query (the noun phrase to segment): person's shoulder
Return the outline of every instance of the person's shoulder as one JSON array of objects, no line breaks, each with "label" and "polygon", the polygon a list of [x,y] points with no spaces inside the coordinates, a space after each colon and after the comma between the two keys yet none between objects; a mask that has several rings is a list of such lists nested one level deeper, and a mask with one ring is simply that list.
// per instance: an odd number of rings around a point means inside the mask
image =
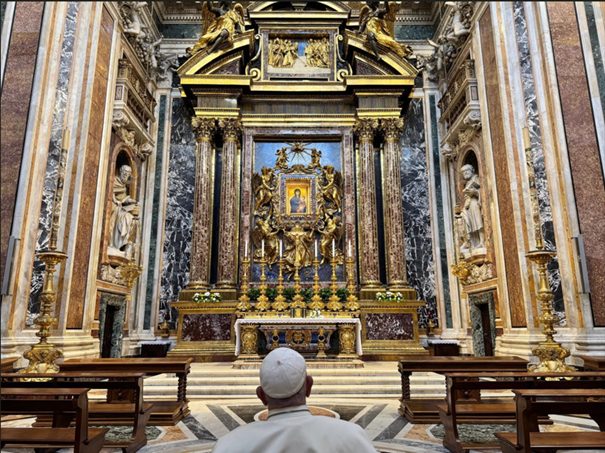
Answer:
[{"label": "person's shoulder", "polygon": [[356,424],[351,422],[326,416],[317,415],[311,418],[311,423],[321,425],[328,426],[332,429],[341,430],[354,431],[358,431],[362,432],[363,428]]}]

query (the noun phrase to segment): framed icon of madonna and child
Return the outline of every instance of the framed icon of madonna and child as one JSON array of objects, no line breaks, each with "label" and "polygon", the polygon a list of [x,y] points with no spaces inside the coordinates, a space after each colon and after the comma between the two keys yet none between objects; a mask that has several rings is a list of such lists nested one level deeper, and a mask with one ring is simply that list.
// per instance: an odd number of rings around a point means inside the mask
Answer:
[{"label": "framed icon of madonna and child", "polygon": [[290,179],[285,182],[285,201],[286,215],[291,216],[305,216],[313,213],[310,194],[311,190],[311,179]]}]

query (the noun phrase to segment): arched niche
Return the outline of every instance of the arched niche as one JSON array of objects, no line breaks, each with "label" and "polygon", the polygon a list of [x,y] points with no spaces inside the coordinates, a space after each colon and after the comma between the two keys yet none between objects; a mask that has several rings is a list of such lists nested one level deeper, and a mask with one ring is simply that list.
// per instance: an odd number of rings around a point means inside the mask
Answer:
[{"label": "arched niche", "polygon": [[[108,170],[103,237],[103,263],[118,265],[132,260],[135,254],[133,249],[138,241],[138,234],[134,234],[133,242],[131,246],[122,245],[118,247],[114,237],[118,216],[116,212],[118,205],[117,201],[125,196],[138,201],[139,169],[138,160],[131,148],[124,143],[119,143],[113,149]],[[139,216],[138,208],[133,203],[125,202],[124,206],[131,215],[128,220],[137,223],[133,227],[136,233]],[[120,175],[121,169],[126,166],[130,167],[130,181],[125,184],[121,182]]]}]

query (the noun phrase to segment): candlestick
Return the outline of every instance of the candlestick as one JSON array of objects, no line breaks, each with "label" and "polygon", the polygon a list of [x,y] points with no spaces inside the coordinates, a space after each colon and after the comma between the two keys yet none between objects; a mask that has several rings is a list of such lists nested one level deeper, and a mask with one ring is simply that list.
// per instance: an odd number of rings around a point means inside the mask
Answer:
[{"label": "candlestick", "polygon": [[354,277],[354,262],[351,253],[346,261],[347,281],[347,290],[348,292],[347,301],[345,305],[346,310],[354,312],[354,311],[358,311],[360,307],[358,301],[356,294],[356,287]]},{"label": "candlestick", "polygon": [[319,260],[317,256],[313,261],[314,270],[313,287],[313,295],[311,299],[311,302],[308,307],[312,310],[323,310],[325,306],[321,297],[320,294],[321,287],[319,281],[319,276],[318,272],[319,268]]},{"label": "candlestick", "polygon": [[65,129],[64,132],[62,142],[62,149],[69,149],[70,133],[69,129]]},{"label": "candlestick", "polygon": [[300,267],[296,266],[294,276],[294,286],[295,294],[291,303],[290,306],[293,312],[293,317],[303,317],[303,310],[306,306],[304,299],[301,293],[302,288],[301,285],[301,280],[299,272],[299,268]]},{"label": "candlestick", "polygon": [[335,257],[336,253],[335,242],[334,238],[332,241],[332,256]]},{"label": "candlestick", "polygon": [[249,286],[248,284],[249,280],[249,276],[250,262],[247,252],[248,243],[246,240],[245,247],[245,256],[242,262],[242,266],[243,270],[242,275],[241,294],[239,298],[239,302],[236,308],[238,311],[243,312],[249,311],[251,308],[250,299],[248,295]]},{"label": "candlestick", "polygon": [[338,289],[337,284],[336,267],[338,263],[334,252],[331,261],[332,272],[330,289],[332,294],[330,295],[327,307],[330,311],[340,311],[343,307],[343,306],[338,295],[336,294]]},{"label": "candlestick", "polygon": [[247,258],[248,256],[248,241],[246,238],[245,243],[245,250],[244,257]]},{"label": "candlestick", "polygon": [[[284,283],[283,272],[283,268],[284,260],[280,255],[279,265],[279,269],[277,291],[277,295],[273,304],[272,303],[272,308],[278,312],[285,311],[288,307],[285,296],[283,294],[284,288],[283,281]],[[280,249],[281,247],[281,241],[280,243]]]},{"label": "candlestick", "polygon": [[348,243],[348,256],[351,257],[352,257],[352,247],[351,240],[349,240]]},{"label": "candlestick", "polygon": [[264,238],[261,242],[261,258],[265,259],[264,258],[265,254],[265,243]]},{"label": "candlestick", "polygon": [[280,240],[279,247],[280,245],[279,251],[279,255],[280,259],[282,258],[283,254],[283,242],[280,238]]},{"label": "candlestick", "polygon": [[264,252],[260,261],[261,271],[259,290],[260,292],[255,308],[256,310],[261,311],[265,311],[269,309],[268,296],[267,298],[266,291],[267,288],[266,283],[267,278],[265,272],[266,261],[264,257]]},{"label": "candlestick", "polygon": [[317,260],[318,257],[318,241],[319,240],[315,239],[315,253],[314,255]]}]

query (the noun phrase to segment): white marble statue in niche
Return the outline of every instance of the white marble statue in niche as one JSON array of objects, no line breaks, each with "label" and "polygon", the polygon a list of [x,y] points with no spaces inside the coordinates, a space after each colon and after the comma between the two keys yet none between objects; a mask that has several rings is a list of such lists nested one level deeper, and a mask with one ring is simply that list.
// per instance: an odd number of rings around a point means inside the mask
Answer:
[{"label": "white marble statue in niche", "polygon": [[127,165],[121,165],[118,173],[114,179],[112,194],[112,209],[109,235],[110,233],[108,253],[111,255],[123,257],[130,260],[133,258],[137,236],[139,217],[139,205],[137,201],[130,196],[130,185],[132,174],[132,168]]},{"label": "white marble statue in niche", "polygon": [[460,214],[464,229],[461,228],[464,237],[462,241],[461,250],[463,256],[485,254],[484,229],[481,206],[480,183],[479,175],[475,171],[474,166],[470,164],[466,164],[462,166],[460,171],[465,181],[465,185],[462,192],[464,197],[464,204]]}]

